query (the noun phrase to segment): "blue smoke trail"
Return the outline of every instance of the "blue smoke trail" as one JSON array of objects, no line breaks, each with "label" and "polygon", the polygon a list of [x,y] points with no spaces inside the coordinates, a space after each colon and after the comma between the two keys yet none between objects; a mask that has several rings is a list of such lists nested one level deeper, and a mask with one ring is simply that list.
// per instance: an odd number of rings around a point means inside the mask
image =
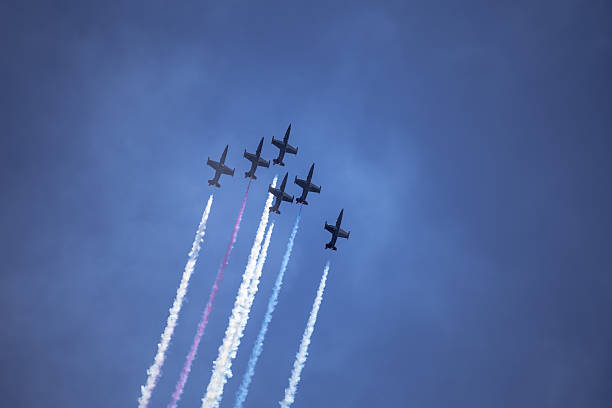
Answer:
[{"label": "blue smoke trail", "polygon": [[278,298],[281,288],[283,279],[290,257],[301,217],[301,213],[302,205],[296,218],[294,226],[290,236],[284,256],[282,260],[281,267],[277,277],[273,291],[268,303],[266,313],[248,363],[247,369],[240,387],[237,393],[234,408],[242,408],[248,393],[248,389],[254,375],[257,361],[263,350],[263,342],[272,318],[273,313],[278,302]]}]

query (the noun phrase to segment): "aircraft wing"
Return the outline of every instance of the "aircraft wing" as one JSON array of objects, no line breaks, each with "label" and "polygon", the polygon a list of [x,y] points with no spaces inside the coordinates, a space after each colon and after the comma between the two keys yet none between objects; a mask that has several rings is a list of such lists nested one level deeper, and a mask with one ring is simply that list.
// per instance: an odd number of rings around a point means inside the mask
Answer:
[{"label": "aircraft wing", "polygon": [[256,156],[253,154],[245,151],[244,156],[247,159],[252,162],[256,160]]},{"label": "aircraft wing", "polygon": [[321,189],[321,187],[319,186],[317,186],[312,183],[310,183],[308,187],[309,191],[313,192],[320,193]]},{"label": "aircraft wing", "polygon": [[297,148],[294,147],[288,144],[286,146],[286,153],[295,154],[297,154]]},{"label": "aircraft wing", "polygon": [[343,238],[348,238],[350,233],[348,233],[340,228],[338,231],[338,237]]},{"label": "aircraft wing", "polygon": [[290,195],[287,193],[283,192],[282,199],[284,201],[289,202],[293,202],[294,197]]},{"label": "aircraft wing", "polygon": [[219,168],[219,163],[215,161],[208,159],[207,161],[207,165],[211,167],[216,170]]},{"label": "aircraft wing", "polygon": [[283,141],[279,140],[273,138],[272,140],[272,144],[280,149],[282,149],[284,146]]},{"label": "aircraft wing", "polygon": [[229,167],[224,165],[219,169],[222,173],[233,176],[234,172],[234,170],[229,168]]},{"label": "aircraft wing", "polygon": [[280,190],[273,187],[269,187],[268,191],[276,197],[277,197],[281,196],[281,192]]},{"label": "aircraft wing", "polygon": [[326,223],[325,225],[325,229],[331,233],[334,234],[336,233],[336,227],[334,225],[330,225]]},{"label": "aircraft wing", "polygon": [[260,166],[268,168],[269,166],[269,161],[267,161],[260,157],[258,162],[258,166]]}]

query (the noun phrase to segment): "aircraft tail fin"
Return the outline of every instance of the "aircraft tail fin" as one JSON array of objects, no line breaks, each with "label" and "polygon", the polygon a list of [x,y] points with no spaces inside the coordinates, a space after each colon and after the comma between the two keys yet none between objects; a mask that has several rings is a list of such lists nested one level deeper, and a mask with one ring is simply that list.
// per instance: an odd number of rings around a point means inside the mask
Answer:
[{"label": "aircraft tail fin", "polygon": [[285,163],[281,160],[274,158],[273,160],[273,164],[279,165],[281,166],[285,166]]},{"label": "aircraft tail fin", "polygon": [[220,184],[219,183],[214,181],[214,179],[210,179],[212,180],[208,180],[208,185],[210,186],[214,186],[220,188]]}]

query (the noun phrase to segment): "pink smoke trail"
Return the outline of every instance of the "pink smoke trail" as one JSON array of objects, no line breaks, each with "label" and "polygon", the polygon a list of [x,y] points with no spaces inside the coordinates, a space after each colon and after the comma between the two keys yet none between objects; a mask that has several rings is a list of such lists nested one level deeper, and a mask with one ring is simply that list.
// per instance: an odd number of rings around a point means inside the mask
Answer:
[{"label": "pink smoke trail", "polygon": [[207,324],[212,307],[215,298],[226,267],[228,263],[230,254],[236,241],[239,228],[246,203],[251,181],[249,181],[233,231],[230,242],[228,246],[222,263],[219,269],[205,308],[190,350],[186,358],[186,360],[174,393],[172,395],[172,400],[168,407],[171,408],[176,408],[191,370],[192,363],[195,358],[200,342]]}]

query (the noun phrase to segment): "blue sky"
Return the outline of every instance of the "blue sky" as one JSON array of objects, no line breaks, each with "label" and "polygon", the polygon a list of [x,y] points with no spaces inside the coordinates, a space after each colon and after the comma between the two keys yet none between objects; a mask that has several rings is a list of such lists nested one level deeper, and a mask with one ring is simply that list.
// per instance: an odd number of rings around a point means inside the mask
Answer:
[{"label": "blue sky", "polygon": [[[263,158],[271,159],[277,150],[269,143],[292,123],[292,144],[299,147],[299,155],[286,157],[286,168],[259,169],[248,199],[241,230],[180,405],[197,406],[207,384],[265,200],[265,192],[274,175],[305,176],[312,161],[316,163],[314,182],[322,185],[322,194],[309,196],[277,308],[246,406],[271,406],[281,399],[326,259],[332,260],[328,283],[295,406],[544,407],[609,407],[612,363],[610,216],[610,160],[612,43],[611,6],[605,2],[552,1],[462,2],[221,2],[111,2],[97,3],[4,2],[0,7],[1,77],[0,222],[2,226],[0,304],[3,314],[0,366],[2,399],[7,406],[135,407],[209,193],[216,192],[206,237],[164,370],[150,406],[167,405],[228,241],[245,187],[243,149],[253,150],[264,136]],[[221,406],[230,406],[249,357],[298,207],[282,204],[260,288]],[[207,186],[206,157],[217,158],[229,143],[228,164],[237,169],[235,178],[222,177],[220,191]],[[337,254],[322,250],[330,235],[322,229],[324,221],[333,222],[342,207],[350,239],[339,241]],[[288,192],[298,194],[300,189],[288,182]]]}]

